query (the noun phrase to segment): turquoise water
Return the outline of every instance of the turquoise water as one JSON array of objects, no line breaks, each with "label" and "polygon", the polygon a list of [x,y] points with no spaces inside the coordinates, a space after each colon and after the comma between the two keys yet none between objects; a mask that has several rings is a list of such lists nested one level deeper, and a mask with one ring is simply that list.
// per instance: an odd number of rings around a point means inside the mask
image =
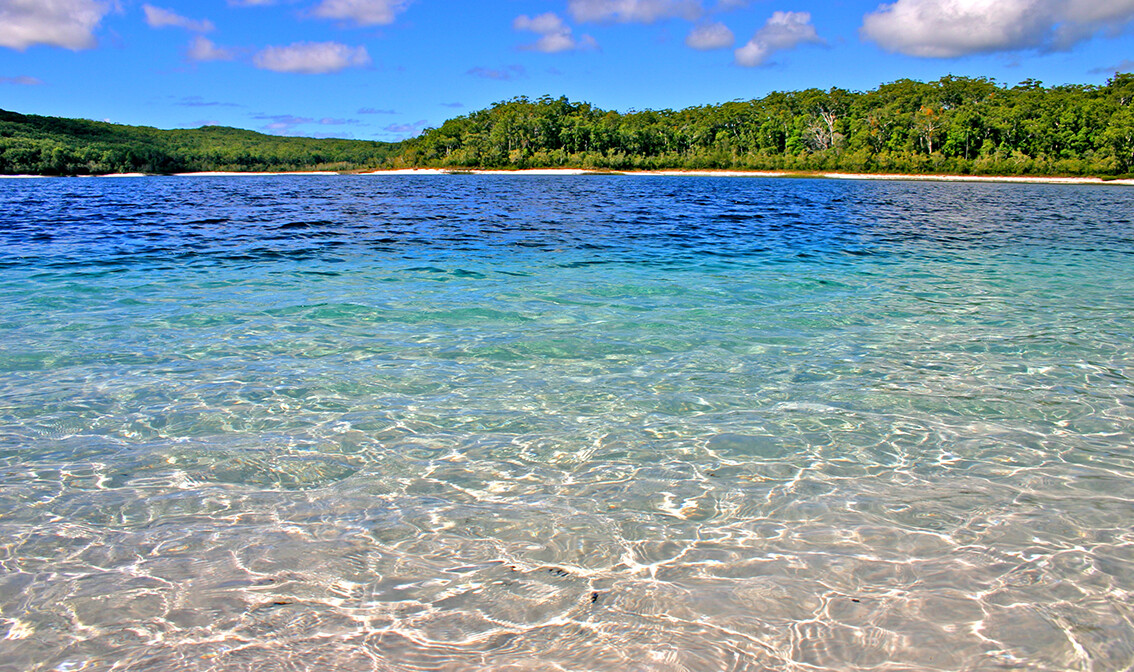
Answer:
[{"label": "turquoise water", "polygon": [[1134,190],[1102,187],[657,177],[302,177],[10,181],[0,185],[0,671],[12,670],[1128,670],[1134,660]]}]

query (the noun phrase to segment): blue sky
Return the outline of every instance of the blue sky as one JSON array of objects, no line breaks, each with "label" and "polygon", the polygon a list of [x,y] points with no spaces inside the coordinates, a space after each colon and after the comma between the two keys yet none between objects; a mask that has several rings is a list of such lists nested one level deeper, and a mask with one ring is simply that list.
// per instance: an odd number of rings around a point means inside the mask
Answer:
[{"label": "blue sky", "polygon": [[1134,0],[645,0],[0,0],[0,108],[26,113],[88,118],[167,128],[220,124],[279,134],[397,140],[449,119],[515,96],[561,95],[616,110],[682,108],[811,87],[866,90],[900,78],[931,80],[947,74],[990,77],[1010,85],[1031,77],[1047,83],[1102,83],[1117,70],[1134,71]]}]

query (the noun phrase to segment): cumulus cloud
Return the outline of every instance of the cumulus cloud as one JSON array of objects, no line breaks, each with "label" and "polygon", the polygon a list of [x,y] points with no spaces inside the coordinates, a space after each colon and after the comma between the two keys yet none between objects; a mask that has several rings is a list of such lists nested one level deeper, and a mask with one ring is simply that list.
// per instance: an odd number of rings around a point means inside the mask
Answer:
[{"label": "cumulus cloud", "polygon": [[862,36],[889,51],[927,58],[951,58],[973,54],[1030,49],[1066,49],[1101,32],[1116,34],[1134,19],[1134,0],[897,0],[890,4],[884,4],[865,16],[861,32]]},{"label": "cumulus cloud", "polygon": [[734,52],[736,63],[746,67],[753,67],[764,65],[773,54],[777,52],[792,49],[804,43],[823,44],[824,40],[820,38],[811,22],[811,15],[806,12],[787,12],[777,11],[755,34],[751,40]]},{"label": "cumulus cloud", "polygon": [[254,65],[259,68],[278,72],[310,74],[322,74],[335,72],[352,67],[363,67],[372,63],[365,47],[352,47],[334,42],[315,43],[307,42],[300,42],[284,47],[270,46],[257,53],[253,59]]},{"label": "cumulus cloud", "polygon": [[151,28],[178,27],[194,32],[211,32],[215,27],[211,21],[205,20],[195,20],[184,17],[165,9],[146,4],[143,8],[147,23]]},{"label": "cumulus cloud", "polygon": [[512,23],[515,30],[532,32],[541,36],[536,42],[521,46],[521,49],[539,51],[545,53],[555,53],[576,50],[597,48],[597,44],[591,36],[585,34],[577,40],[573,37],[573,31],[559,16],[552,12],[548,12],[534,17],[523,15],[517,17]]},{"label": "cumulus cloud", "polygon": [[680,18],[692,21],[702,17],[704,10],[700,0],[568,0],[568,11],[577,22],[596,22],[651,23],[668,18]]},{"label": "cumulus cloud", "polygon": [[1108,24],[1115,21],[1128,22],[1134,14],[1134,0],[1067,0],[1062,4],[1066,5],[1064,14],[1069,17],[1073,17],[1077,22],[1085,23]]},{"label": "cumulus cloud", "polygon": [[1052,25],[1048,11],[1034,11],[1046,0],[899,0],[893,4],[880,6],[876,11],[865,16],[862,31],[863,35],[888,50],[915,56],[945,58],[974,53],[1016,49],[1040,45]]},{"label": "cumulus cloud", "polygon": [[30,86],[42,85],[44,82],[38,78],[27,76],[17,76],[15,77],[0,77],[0,84],[6,84]]},{"label": "cumulus cloud", "polygon": [[109,3],[96,0],[0,0],[0,45],[22,51],[36,44],[56,46],[74,50],[90,48],[96,44],[93,32],[110,9]]},{"label": "cumulus cloud", "polygon": [[685,44],[693,49],[704,50],[722,49],[732,47],[735,41],[735,35],[727,26],[719,22],[700,24],[694,28],[685,39]]},{"label": "cumulus cloud", "polygon": [[314,15],[323,18],[348,20],[362,26],[381,25],[392,24],[400,13],[405,12],[411,0],[323,0],[313,11]]},{"label": "cumulus cloud", "polygon": [[218,46],[208,39],[202,36],[197,36],[191,42],[187,51],[187,56],[189,60],[198,62],[213,61],[225,61],[234,60],[236,56],[235,50]]},{"label": "cumulus cloud", "polygon": [[367,107],[358,109],[357,114],[364,115],[392,115],[397,114],[396,110],[390,109],[379,109]]},{"label": "cumulus cloud", "polygon": [[1065,18],[1056,30],[1054,44],[1056,49],[1068,49],[1078,42],[1088,39],[1101,32],[1109,36],[1115,36],[1134,20],[1134,0],[1068,0],[1060,15]]}]

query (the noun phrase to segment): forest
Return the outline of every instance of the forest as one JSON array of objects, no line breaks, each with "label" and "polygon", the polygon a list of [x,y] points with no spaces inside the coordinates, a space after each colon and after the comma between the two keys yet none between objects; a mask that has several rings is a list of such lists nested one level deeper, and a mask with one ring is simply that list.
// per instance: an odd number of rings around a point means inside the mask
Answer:
[{"label": "forest", "polygon": [[759,99],[675,110],[612,112],[560,98],[516,99],[447,122],[409,142],[397,160],[408,165],[451,167],[566,167],[619,170],[648,169],[714,169],[1013,175],[1123,175],[1134,170],[1134,74],[1118,74],[1104,86],[1074,85],[1047,87],[1030,79],[1010,88],[983,78],[946,77],[931,83],[902,80],[862,93],[837,89],[773,93]]},{"label": "forest", "polygon": [[348,171],[379,167],[400,149],[400,144],[369,141],[283,137],[226,127],[208,126],[196,129],[161,130],[149,127],[127,126],[87,120],[25,115],[0,110],[0,174],[87,175],[136,172],[154,174],[211,171]]},{"label": "forest", "polygon": [[611,111],[561,97],[517,98],[448,121],[402,143],[281,137],[222,127],[170,131],[89,121],[29,116],[0,111],[0,174],[72,175],[133,172],[337,170],[345,172],[382,168],[430,167],[451,169],[568,167],[598,170],[705,169],[866,172],[932,174],[1124,176],[1134,172],[1134,74],[1117,74],[1104,85],[1064,85],[1047,87],[1031,79],[1010,87],[985,78],[945,77],[933,82],[899,80],[866,92],[812,89],[768,94],[762,98],[676,110]]}]

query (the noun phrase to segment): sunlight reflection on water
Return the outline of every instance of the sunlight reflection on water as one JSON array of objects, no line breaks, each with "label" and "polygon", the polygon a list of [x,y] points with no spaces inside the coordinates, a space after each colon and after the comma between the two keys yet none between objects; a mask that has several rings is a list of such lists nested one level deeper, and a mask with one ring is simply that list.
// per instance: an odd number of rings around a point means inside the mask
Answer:
[{"label": "sunlight reflection on water", "polygon": [[1134,664],[1134,613],[1132,309],[1134,305],[1134,194],[1104,187],[886,183],[749,179],[450,177],[155,178],[117,181],[44,180],[3,186],[0,213],[0,669],[753,670],[1124,670]]}]

